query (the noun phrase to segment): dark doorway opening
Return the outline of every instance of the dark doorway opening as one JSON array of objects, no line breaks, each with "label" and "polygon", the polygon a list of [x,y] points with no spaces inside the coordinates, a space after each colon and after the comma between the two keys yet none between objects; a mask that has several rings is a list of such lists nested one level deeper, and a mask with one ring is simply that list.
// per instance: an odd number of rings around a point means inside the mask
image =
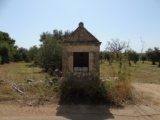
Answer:
[{"label": "dark doorway opening", "polygon": [[73,70],[76,72],[88,72],[89,70],[89,52],[74,52],[73,55]]}]

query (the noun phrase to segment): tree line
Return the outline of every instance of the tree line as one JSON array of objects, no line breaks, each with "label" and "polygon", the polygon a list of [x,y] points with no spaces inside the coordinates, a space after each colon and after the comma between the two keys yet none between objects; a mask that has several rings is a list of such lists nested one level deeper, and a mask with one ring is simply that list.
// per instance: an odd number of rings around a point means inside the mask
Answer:
[{"label": "tree line", "polygon": [[[62,42],[73,32],[67,31],[69,30],[65,31],[55,29],[52,33],[48,32],[44,32],[40,35],[40,39],[39,39],[41,43],[39,47],[35,46],[33,46],[28,49],[21,47],[16,46],[15,43],[17,41],[10,37],[8,33],[0,31],[0,64],[3,64],[11,62],[20,62],[18,61],[33,62],[35,66],[39,66],[47,72],[48,71],[52,71],[56,69],[62,69]],[[122,61],[123,56],[127,56],[126,58],[128,59],[128,63],[130,66],[132,62],[136,64],[138,60],[142,60],[143,62],[147,60],[152,62],[153,65],[155,65],[157,61],[159,68],[160,66],[160,51],[158,47],[152,48],[154,49],[150,48],[144,53],[138,53],[135,51],[130,49],[128,43],[121,41],[118,39],[111,39],[113,40],[107,42],[107,46],[105,50],[100,52],[100,60],[106,60],[111,64],[116,60],[120,61],[120,66]]]},{"label": "tree line", "polygon": [[1,32],[0,30],[0,63],[4,64],[5,63],[9,63],[10,61],[14,61],[15,57],[14,54],[15,56],[16,52],[17,46],[13,45],[15,44],[15,40],[11,38],[10,37],[8,33],[4,32]]},{"label": "tree line", "polygon": [[45,71],[57,69],[61,69],[62,65],[61,66],[62,60],[62,41],[67,38],[67,36],[71,34],[71,32],[67,30],[67,31],[64,32],[61,30],[54,29],[52,33],[48,32],[43,32],[40,36],[40,43],[41,41],[40,47],[34,46],[33,46],[28,49],[21,47],[16,46],[15,44],[16,40],[12,39],[9,35],[8,33],[0,31],[0,64],[3,64],[11,62],[18,62],[22,61],[29,62],[33,62],[35,66],[36,65],[37,65],[44,69]]},{"label": "tree line", "polygon": [[146,53],[138,53],[130,48],[129,45],[129,43],[122,41],[121,41],[118,39],[112,39],[110,43],[110,41],[108,41],[107,46],[104,51],[101,51],[100,54],[100,59],[102,63],[102,60],[106,60],[110,63],[108,64],[112,64],[112,62],[118,59],[120,61],[122,61],[122,57],[126,56],[127,60],[128,58],[128,63],[131,67],[131,60],[135,65],[137,62],[137,61],[141,60],[143,64],[146,61],[151,61],[152,63],[152,65],[156,65],[156,61],[158,63],[158,67],[160,67],[160,49],[158,47],[150,48],[146,51],[144,52]]}]

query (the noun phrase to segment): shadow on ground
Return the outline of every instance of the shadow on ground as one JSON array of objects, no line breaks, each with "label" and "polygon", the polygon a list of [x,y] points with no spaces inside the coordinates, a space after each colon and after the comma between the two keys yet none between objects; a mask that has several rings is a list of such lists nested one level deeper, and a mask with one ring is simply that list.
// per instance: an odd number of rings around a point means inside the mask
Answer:
[{"label": "shadow on ground", "polygon": [[64,104],[57,106],[57,111],[56,116],[60,116],[64,117],[68,119],[75,120],[102,120],[114,118],[114,117],[109,110],[109,106],[105,105],[94,106],[90,105],[62,105]]}]

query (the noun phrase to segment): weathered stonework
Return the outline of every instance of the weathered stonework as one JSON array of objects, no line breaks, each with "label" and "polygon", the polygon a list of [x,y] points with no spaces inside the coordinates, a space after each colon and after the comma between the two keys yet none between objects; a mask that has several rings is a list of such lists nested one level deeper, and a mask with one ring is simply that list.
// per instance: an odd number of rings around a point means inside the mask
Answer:
[{"label": "weathered stonework", "polygon": [[[83,23],[80,23],[78,28],[63,42],[63,49],[62,66],[63,78],[66,79],[72,77],[70,76],[81,77],[86,77],[94,75],[94,76],[98,77],[100,76],[99,63],[100,46],[101,42],[100,42],[90,33],[83,27]],[[74,53],[78,53],[76,52],[81,53],[86,53],[88,54],[88,58],[86,58],[88,63],[89,64],[85,63],[89,66],[85,67],[87,66],[83,67],[89,71],[74,71],[74,69],[75,67],[79,69],[84,68],[82,67],[78,67],[74,66]]]}]

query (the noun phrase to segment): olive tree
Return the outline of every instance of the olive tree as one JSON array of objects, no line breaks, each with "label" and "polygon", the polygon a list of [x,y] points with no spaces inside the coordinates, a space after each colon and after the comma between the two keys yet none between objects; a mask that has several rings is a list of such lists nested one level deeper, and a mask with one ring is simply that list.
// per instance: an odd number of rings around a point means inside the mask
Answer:
[{"label": "olive tree", "polygon": [[142,54],[141,57],[142,63],[145,63],[143,62],[147,60],[147,58],[146,54]]},{"label": "olive tree", "polygon": [[157,56],[155,51],[153,49],[149,48],[146,52],[146,53],[148,60],[152,61],[152,65],[155,65],[157,60]]},{"label": "olive tree", "polygon": [[123,56],[122,51],[126,51],[126,48],[127,50],[129,46],[126,42],[122,41],[118,40],[120,39],[112,39],[112,40],[107,42],[107,45],[105,50],[111,53],[114,53],[115,54],[115,58],[118,62],[119,60],[120,69],[122,65],[122,60]]},{"label": "olive tree", "polygon": [[129,65],[131,65],[131,61],[133,61],[135,65],[139,59],[139,54],[132,50],[130,50],[129,52],[128,50],[128,55]]},{"label": "olive tree", "polygon": [[122,50],[125,50],[128,46],[126,42],[122,41],[121,41],[118,39],[112,39],[110,43],[110,41],[107,42],[106,51],[109,51],[115,53],[117,58],[121,58],[120,57]]},{"label": "olive tree", "polygon": [[40,65],[40,67],[41,67],[47,72],[49,70],[55,70],[56,68],[61,69],[62,65],[62,46],[59,42],[59,41],[54,39],[50,37],[46,38],[43,42],[43,43],[39,49],[39,51],[36,57],[36,60],[35,60],[38,65]]}]

